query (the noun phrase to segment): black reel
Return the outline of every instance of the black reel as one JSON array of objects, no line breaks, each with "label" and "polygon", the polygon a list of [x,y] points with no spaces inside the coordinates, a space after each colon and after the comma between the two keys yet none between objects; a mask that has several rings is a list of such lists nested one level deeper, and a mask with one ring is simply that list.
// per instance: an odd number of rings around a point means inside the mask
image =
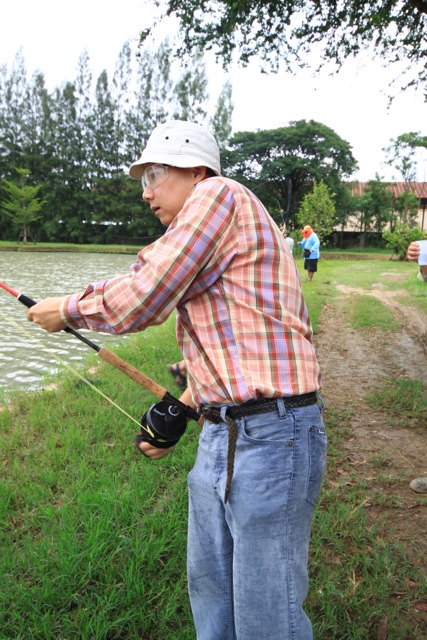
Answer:
[{"label": "black reel", "polygon": [[174,446],[185,432],[187,425],[187,416],[185,410],[167,401],[164,400],[152,405],[148,411],[143,415],[140,421],[141,427],[141,433],[136,436],[136,443],[145,441],[158,448],[168,448]]}]

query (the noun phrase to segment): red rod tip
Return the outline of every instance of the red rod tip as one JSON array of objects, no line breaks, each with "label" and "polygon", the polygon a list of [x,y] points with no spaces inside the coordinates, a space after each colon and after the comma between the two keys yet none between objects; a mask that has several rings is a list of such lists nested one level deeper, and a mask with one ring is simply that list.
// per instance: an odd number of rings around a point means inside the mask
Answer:
[{"label": "red rod tip", "polygon": [[2,288],[16,297],[18,297],[20,294],[14,290],[4,283],[2,282],[0,282],[0,288]]}]

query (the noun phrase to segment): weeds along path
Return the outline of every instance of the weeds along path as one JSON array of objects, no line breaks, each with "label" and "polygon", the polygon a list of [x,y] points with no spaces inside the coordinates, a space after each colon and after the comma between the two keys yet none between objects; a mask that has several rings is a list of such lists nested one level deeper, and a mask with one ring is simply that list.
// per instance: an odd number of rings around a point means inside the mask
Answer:
[{"label": "weeds along path", "polygon": [[[343,437],[349,481],[360,480],[366,487],[366,502],[363,507],[366,512],[369,526],[376,522],[382,522],[390,540],[399,541],[404,547],[411,563],[427,570],[427,510],[425,495],[414,493],[408,485],[413,478],[427,475],[427,452],[426,425],[421,424],[417,417],[405,419],[368,406],[366,396],[382,388],[388,378],[420,380],[427,386],[427,316],[406,305],[400,305],[397,298],[406,294],[380,290],[371,291],[337,287],[340,295],[323,309],[315,344],[323,375],[323,393],[326,405],[325,421],[328,425],[328,410],[348,410],[351,432]],[[391,309],[395,317],[402,322],[403,328],[396,331],[383,333],[375,329],[356,330],[349,326],[345,313],[347,296],[359,294],[366,295],[370,294],[378,298]],[[427,624],[427,612],[412,612],[419,622]]]}]

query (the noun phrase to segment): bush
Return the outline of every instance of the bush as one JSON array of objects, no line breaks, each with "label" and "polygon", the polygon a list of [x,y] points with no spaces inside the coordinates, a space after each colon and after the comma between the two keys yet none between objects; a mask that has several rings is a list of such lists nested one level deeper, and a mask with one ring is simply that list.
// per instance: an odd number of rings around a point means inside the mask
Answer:
[{"label": "bush", "polygon": [[398,254],[400,260],[405,260],[407,249],[410,243],[415,241],[425,239],[427,235],[417,227],[410,227],[409,225],[397,222],[394,231],[387,230],[383,232],[382,236],[386,243],[386,247],[392,249],[395,254]]}]

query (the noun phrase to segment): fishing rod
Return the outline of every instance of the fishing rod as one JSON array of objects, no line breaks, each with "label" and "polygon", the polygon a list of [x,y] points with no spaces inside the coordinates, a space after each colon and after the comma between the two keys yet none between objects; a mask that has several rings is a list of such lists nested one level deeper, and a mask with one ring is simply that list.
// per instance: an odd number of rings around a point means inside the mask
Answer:
[{"label": "fishing rod", "polygon": [[[81,341],[94,350],[101,359],[120,370],[126,375],[159,398],[161,402],[155,404],[145,413],[140,422],[142,435],[140,438],[159,448],[165,448],[173,446],[184,433],[187,423],[187,419],[195,420],[198,424],[202,424],[203,419],[196,410],[182,402],[163,387],[105,347],[98,345],[71,327],[67,326],[63,330]],[[16,291],[4,283],[0,281],[0,287],[15,297],[29,309],[38,303],[22,293]]]}]

